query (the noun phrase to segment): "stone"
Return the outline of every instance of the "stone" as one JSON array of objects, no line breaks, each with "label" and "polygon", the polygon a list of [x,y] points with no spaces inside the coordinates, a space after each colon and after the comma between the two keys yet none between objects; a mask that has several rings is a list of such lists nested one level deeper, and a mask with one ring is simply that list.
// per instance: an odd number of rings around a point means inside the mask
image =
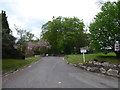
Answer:
[{"label": "stone", "polygon": [[94,62],[94,65],[103,65],[99,62]]},{"label": "stone", "polygon": [[115,66],[112,64],[107,65],[112,68]]},{"label": "stone", "polygon": [[81,66],[81,68],[86,69],[86,66]]},{"label": "stone", "polygon": [[102,62],[101,64],[100,61],[98,65],[102,65]]},{"label": "stone", "polygon": [[90,61],[88,62],[91,64],[94,62]]},{"label": "stone", "polygon": [[102,68],[100,68],[100,72],[102,73],[106,73],[106,69]]},{"label": "stone", "polygon": [[91,67],[87,67],[87,69],[85,70],[90,71],[91,69]]},{"label": "stone", "polygon": [[81,67],[82,67],[83,64],[81,63],[80,62],[78,66]]},{"label": "stone", "polygon": [[120,69],[120,64],[118,66]]},{"label": "stone", "polygon": [[117,67],[117,65],[112,65],[115,67]]},{"label": "stone", "polygon": [[107,62],[102,63],[103,66],[109,66],[109,63]]},{"label": "stone", "polygon": [[118,77],[120,78],[120,71],[117,76]]},{"label": "stone", "polygon": [[118,76],[118,70],[109,69],[107,72],[108,75],[117,76]]},{"label": "stone", "polygon": [[90,71],[93,72],[99,72],[99,68],[97,67],[91,67]]},{"label": "stone", "polygon": [[76,67],[78,66],[76,64],[72,64]]},{"label": "stone", "polygon": [[102,68],[104,66],[100,65],[95,66],[98,68]]},{"label": "stone", "polygon": [[92,61],[93,64],[97,62],[96,61]]},{"label": "stone", "polygon": [[80,65],[84,65],[81,63],[77,64]]},{"label": "stone", "polygon": [[66,63],[69,64],[69,62]]},{"label": "stone", "polygon": [[107,66],[103,66],[103,67],[106,71],[110,69],[110,68],[113,69],[111,67]]}]

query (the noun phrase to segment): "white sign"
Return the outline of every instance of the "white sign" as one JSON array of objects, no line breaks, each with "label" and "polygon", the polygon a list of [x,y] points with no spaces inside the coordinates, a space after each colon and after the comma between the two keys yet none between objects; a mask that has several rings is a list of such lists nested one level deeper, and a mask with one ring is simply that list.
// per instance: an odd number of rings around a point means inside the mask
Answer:
[{"label": "white sign", "polygon": [[114,44],[115,49],[114,47],[115,51],[120,51],[120,46],[119,41],[116,41],[115,46]]},{"label": "white sign", "polygon": [[120,45],[119,44],[115,44],[115,51],[119,51],[120,49]]},{"label": "white sign", "polygon": [[85,49],[81,49],[80,53],[81,52],[82,53],[86,53],[88,51]]}]

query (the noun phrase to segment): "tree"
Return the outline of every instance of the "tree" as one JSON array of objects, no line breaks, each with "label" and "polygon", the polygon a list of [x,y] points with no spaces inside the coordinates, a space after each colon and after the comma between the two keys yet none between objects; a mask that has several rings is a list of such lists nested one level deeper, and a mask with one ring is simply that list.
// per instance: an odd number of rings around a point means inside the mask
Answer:
[{"label": "tree", "polygon": [[22,29],[18,28],[18,26],[14,25],[15,29],[16,30],[18,35],[20,35],[20,37],[19,41],[23,42],[28,41],[32,41],[34,37],[34,34],[33,34],[29,31]]},{"label": "tree", "polygon": [[17,48],[25,57],[26,51],[26,42],[31,41],[33,40],[34,36],[34,34],[30,33],[31,32],[18,28],[15,24],[14,27],[15,25],[15,30],[16,30],[18,35],[20,35],[20,38],[17,43],[18,48]]},{"label": "tree", "polygon": [[38,55],[48,53],[48,51],[51,47],[48,41],[43,39],[40,40],[36,42],[37,41],[33,42],[35,41],[30,42],[26,42],[27,45],[26,56],[30,56],[36,54],[34,55]]},{"label": "tree", "polygon": [[35,35],[30,32],[26,32],[26,38],[25,36],[27,42],[28,41],[32,41],[34,37],[34,36]]},{"label": "tree", "polygon": [[66,53],[67,54],[73,53],[75,48],[77,48],[78,52],[79,52],[80,47],[82,47],[86,45],[86,39],[85,41],[86,36],[84,32],[84,25],[83,21],[75,17],[73,18],[62,17],[60,16],[56,18],[54,16],[52,21],[48,21],[47,23],[42,26],[42,37],[43,39],[47,39],[51,46],[51,50],[50,52],[54,54]]},{"label": "tree", "polygon": [[[119,16],[120,10],[120,1],[116,2],[108,2],[104,3],[102,7],[101,8],[101,12],[97,14],[95,18],[94,17],[94,22],[91,23],[89,28],[91,33],[92,42],[91,42],[93,47],[97,48],[95,49],[100,51],[102,50],[103,51],[107,49],[105,48],[111,48],[112,50],[113,51],[114,51],[114,47],[115,41],[119,41],[120,43],[120,14]],[[115,52],[117,57],[120,57],[120,50],[119,52]]]},{"label": "tree", "polygon": [[34,53],[36,54],[40,54],[45,55],[47,52],[48,54],[48,52],[51,47],[51,46],[47,40],[43,39],[39,40],[36,44],[36,47],[34,49]]},{"label": "tree", "polygon": [[22,56],[20,52],[16,49],[14,47],[16,38],[15,37],[11,35],[11,31],[9,27],[9,25],[7,19],[6,12],[4,11],[3,10],[1,14],[2,18],[2,58],[22,58]]}]

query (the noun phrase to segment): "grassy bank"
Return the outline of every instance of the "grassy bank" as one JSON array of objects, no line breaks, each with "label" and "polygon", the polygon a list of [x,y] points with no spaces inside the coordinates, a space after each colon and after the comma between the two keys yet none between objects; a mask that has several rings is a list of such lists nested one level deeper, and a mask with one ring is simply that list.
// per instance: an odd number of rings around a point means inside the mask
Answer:
[{"label": "grassy bank", "polygon": [[[120,58],[116,58],[114,53],[109,53],[106,55],[102,53],[94,53],[92,54],[85,54],[85,57],[86,61],[90,61],[96,59],[109,62],[114,64],[118,64],[119,63],[120,65]],[[83,63],[83,55],[81,54],[77,55],[66,55],[65,57],[65,61],[66,59],[69,63],[76,64]]]},{"label": "grassy bank", "polygon": [[2,62],[2,74],[12,71],[19,69],[17,68],[22,68],[22,67],[34,62],[35,62],[41,59],[40,57],[31,57],[27,58],[25,60],[15,59],[3,59]]}]

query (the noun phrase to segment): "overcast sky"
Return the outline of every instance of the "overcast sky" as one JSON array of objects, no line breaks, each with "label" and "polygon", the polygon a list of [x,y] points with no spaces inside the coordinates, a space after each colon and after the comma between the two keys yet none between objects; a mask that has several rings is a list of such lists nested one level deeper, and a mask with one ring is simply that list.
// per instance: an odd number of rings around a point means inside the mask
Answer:
[{"label": "overcast sky", "polygon": [[[0,9],[6,11],[7,17],[8,15],[8,20],[10,28],[13,32],[13,35],[16,37],[18,37],[16,31],[15,33],[14,24],[15,24],[22,29],[25,29],[32,32],[37,37],[41,36],[40,35],[41,30],[41,26],[47,22],[47,21],[52,20],[52,18],[53,16],[58,17],[58,16],[69,17],[75,17],[73,16],[80,18],[78,19],[83,19],[84,22],[86,26],[89,25],[90,21],[91,23],[95,15],[99,12],[100,12],[100,9],[97,3],[100,0],[0,0]],[[109,0],[112,1],[118,1],[116,0]],[[102,0],[105,1],[109,1],[107,0]]]}]

